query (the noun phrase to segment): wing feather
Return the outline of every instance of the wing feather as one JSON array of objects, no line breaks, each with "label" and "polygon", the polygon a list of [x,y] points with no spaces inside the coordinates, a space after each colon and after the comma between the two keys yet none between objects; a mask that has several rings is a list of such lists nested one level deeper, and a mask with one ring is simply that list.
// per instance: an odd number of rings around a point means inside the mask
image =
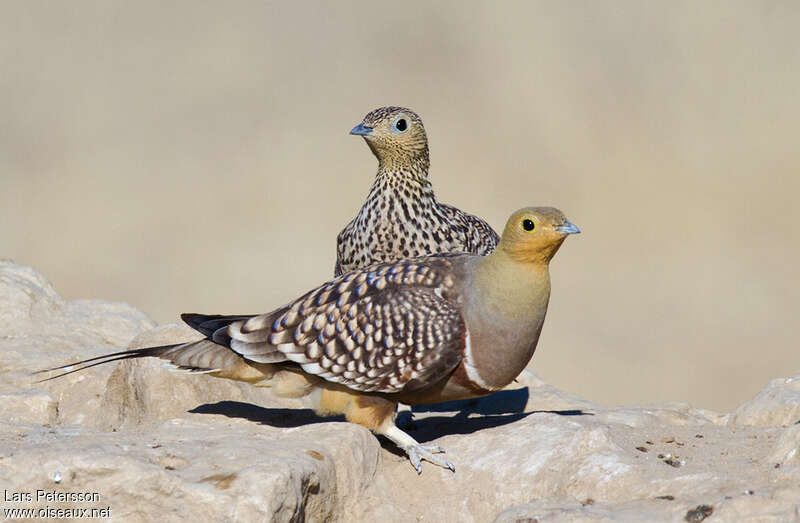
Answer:
[{"label": "wing feather", "polygon": [[390,393],[421,388],[451,372],[461,360],[465,333],[465,327],[454,288],[451,262],[444,257],[422,262],[411,260],[398,263],[373,266],[366,270],[349,273],[311,292],[288,306],[270,322],[260,321],[269,331],[268,341],[289,360],[297,363],[307,372],[358,390]]},{"label": "wing feather", "polygon": [[[389,393],[424,388],[453,371],[461,360],[466,330],[459,306],[459,297],[455,289],[452,262],[455,256],[440,257],[383,264],[345,274],[311,291],[277,311],[259,316],[219,316],[185,315],[189,324],[210,336],[208,343],[224,345],[229,352],[247,360],[263,363],[295,362],[306,372],[357,390]],[[179,358],[170,354],[170,358],[180,366]]]}]

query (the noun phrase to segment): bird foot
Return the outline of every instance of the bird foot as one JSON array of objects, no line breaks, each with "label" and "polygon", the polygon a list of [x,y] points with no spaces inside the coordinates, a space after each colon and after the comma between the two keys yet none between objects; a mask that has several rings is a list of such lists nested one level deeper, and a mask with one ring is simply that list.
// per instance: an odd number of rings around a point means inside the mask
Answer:
[{"label": "bird foot", "polygon": [[379,432],[388,438],[400,448],[405,451],[412,465],[420,475],[422,471],[421,460],[425,460],[437,465],[455,472],[455,468],[453,464],[441,457],[434,454],[444,453],[444,449],[437,445],[421,445],[413,438],[401,430],[392,422],[386,429]]},{"label": "bird foot", "polygon": [[423,459],[437,465],[455,472],[455,468],[453,464],[442,457],[434,454],[445,453],[443,448],[437,445],[425,445],[415,444],[404,448],[412,465],[420,475],[422,471],[421,462]]}]

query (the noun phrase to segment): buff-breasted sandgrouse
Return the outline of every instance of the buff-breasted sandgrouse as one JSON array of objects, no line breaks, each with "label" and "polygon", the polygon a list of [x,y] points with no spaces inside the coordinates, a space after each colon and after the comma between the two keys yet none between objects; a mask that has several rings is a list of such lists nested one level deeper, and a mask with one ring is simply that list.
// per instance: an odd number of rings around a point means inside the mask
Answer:
[{"label": "buff-breasted sandgrouse", "polygon": [[164,359],[180,369],[270,387],[280,396],[296,397],[311,396],[315,411],[322,415],[346,415],[346,419],[387,437],[405,451],[417,472],[421,472],[421,458],[454,470],[453,465],[435,453],[444,452],[437,446],[421,445],[394,424],[396,403],[416,405],[482,396],[506,387],[524,369],[534,353],[547,311],[550,292],[549,263],[567,235],[580,232],[557,208],[525,208],[510,216],[496,250],[487,256],[463,254],[434,256],[375,265],[346,273],[269,313],[251,316],[182,315],[183,320],[207,338],[183,344],[127,350],[52,369],[69,371],[50,379],[109,361],[152,356]]},{"label": "buff-breasted sandgrouse", "polygon": [[370,112],[364,117],[363,121],[351,130],[351,134],[362,136],[378,160],[378,170],[368,195],[357,215],[338,235],[335,275],[380,262],[391,262],[403,259],[441,253],[467,253],[485,255],[493,251],[499,239],[497,233],[482,219],[436,200],[428,175],[430,162],[427,137],[421,118],[409,109],[398,107],[383,107]]}]

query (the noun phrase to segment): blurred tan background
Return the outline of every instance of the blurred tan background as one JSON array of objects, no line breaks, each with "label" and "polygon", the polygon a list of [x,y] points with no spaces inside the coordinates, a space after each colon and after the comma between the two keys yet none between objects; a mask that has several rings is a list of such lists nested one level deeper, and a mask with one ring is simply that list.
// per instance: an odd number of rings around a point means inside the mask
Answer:
[{"label": "blurred tan background", "polygon": [[800,187],[800,4],[793,2],[684,2],[356,3],[38,2],[18,1],[0,5],[0,256],[41,269],[66,297],[129,301],[160,322],[174,321],[180,312],[240,313],[268,311],[333,275],[335,235],[357,213],[377,166],[363,140],[346,134],[369,110],[382,105],[406,105],[422,114],[432,144],[432,180],[440,199],[480,215],[500,229],[510,211],[532,203],[561,207],[584,233],[567,241],[554,262],[552,307],[532,368],[557,386],[610,405],[678,400],[725,411],[750,397],[771,378],[799,373],[800,355],[793,331],[798,321],[800,230],[797,192]]}]

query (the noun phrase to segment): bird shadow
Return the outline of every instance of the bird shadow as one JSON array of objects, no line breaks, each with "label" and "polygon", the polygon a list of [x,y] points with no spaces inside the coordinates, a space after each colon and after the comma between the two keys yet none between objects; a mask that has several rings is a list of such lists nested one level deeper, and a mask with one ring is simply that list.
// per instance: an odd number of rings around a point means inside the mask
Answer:
[{"label": "bird shadow", "polygon": [[[465,400],[460,400],[428,405],[420,405],[413,407],[412,411],[400,411],[395,423],[422,444],[447,435],[458,434],[470,434],[480,430],[502,426],[519,420],[536,413],[549,413],[566,416],[594,415],[579,409],[524,411],[530,396],[528,386],[520,389],[499,391],[484,397]],[[322,417],[310,409],[268,408],[237,401],[222,401],[215,403],[202,404],[188,412],[198,414],[213,414],[242,419],[278,428],[290,428],[319,423],[345,421],[344,416]],[[399,456],[405,456],[404,452],[398,448],[388,439],[379,437],[383,447]],[[418,419],[412,418],[415,413],[420,415]]]},{"label": "bird shadow", "polygon": [[328,422],[345,421],[344,416],[323,417],[316,414],[313,410],[307,409],[267,408],[247,403],[235,401],[223,401],[215,403],[202,404],[188,412],[198,414],[212,414],[221,415],[231,418],[245,419],[253,422],[278,428],[293,428],[305,425]]},{"label": "bird shadow", "polygon": [[[524,411],[530,398],[530,391],[527,386],[519,389],[499,391],[484,397],[465,400],[459,400],[436,404],[415,406],[411,411],[404,411],[399,414],[397,424],[421,443],[427,442],[449,434],[470,434],[480,430],[497,427],[512,423],[536,413],[549,413],[566,416],[593,415],[580,409]],[[422,414],[421,419],[413,419],[414,412]],[[441,413],[441,415],[431,415],[431,413]]]}]

